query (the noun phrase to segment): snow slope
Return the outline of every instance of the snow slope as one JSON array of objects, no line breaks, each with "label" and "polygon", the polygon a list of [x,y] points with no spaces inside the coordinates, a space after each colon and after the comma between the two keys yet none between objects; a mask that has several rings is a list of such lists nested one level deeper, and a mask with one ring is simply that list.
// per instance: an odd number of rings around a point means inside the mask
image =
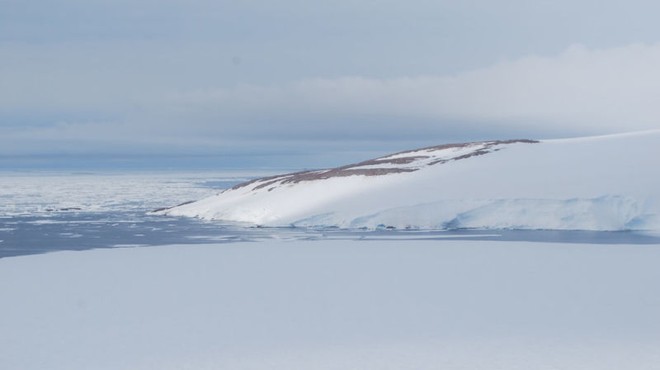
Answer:
[{"label": "snow slope", "polygon": [[164,210],[163,214],[242,222],[266,226],[283,226],[365,228],[385,227],[431,229],[468,228],[554,229],[563,230],[660,230],[660,173],[657,168],[660,151],[660,130],[644,132],[585,138],[541,141],[519,140],[480,142],[438,146],[399,153],[369,161],[328,170],[310,171],[265,178],[242,184],[219,194],[193,203]]}]

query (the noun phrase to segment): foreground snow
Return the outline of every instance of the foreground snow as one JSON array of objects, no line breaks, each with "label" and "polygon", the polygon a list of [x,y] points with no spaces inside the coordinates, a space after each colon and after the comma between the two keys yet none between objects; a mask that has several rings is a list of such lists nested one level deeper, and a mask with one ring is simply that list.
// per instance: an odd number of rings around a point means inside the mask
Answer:
[{"label": "foreground snow", "polygon": [[535,142],[527,141],[483,142],[435,147],[400,153],[357,164],[329,170],[313,171],[267,178],[251,182],[197,202],[165,210],[164,214],[236,221],[269,226],[334,226],[346,228],[372,228],[385,227],[435,229],[458,228],[490,228],[584,230],[660,230],[660,174],[657,170],[657,162],[660,157],[660,130],[640,133],[589,138]]},{"label": "foreground snow", "polygon": [[394,370],[454,369],[487,370],[568,369],[593,370],[657,369],[660,362],[660,269],[660,247],[454,241],[279,241],[201,246],[182,246],[66,252],[0,259],[0,369],[42,370],[246,369],[329,369]]}]

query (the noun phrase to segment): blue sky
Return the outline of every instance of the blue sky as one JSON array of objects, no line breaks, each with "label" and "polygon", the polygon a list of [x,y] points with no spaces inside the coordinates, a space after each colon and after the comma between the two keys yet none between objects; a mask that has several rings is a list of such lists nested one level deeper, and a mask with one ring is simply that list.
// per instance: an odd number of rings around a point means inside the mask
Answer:
[{"label": "blue sky", "polygon": [[149,166],[190,166],[196,163],[229,167],[255,166],[308,167],[334,165],[402,149],[454,141],[517,137],[550,138],[659,128],[660,107],[655,100],[660,94],[660,27],[657,21],[660,5],[653,1],[606,2],[594,1],[390,1],[386,0],[315,2],[306,1],[108,0],[0,0],[0,166],[60,166],[80,162],[113,164],[134,162]]}]

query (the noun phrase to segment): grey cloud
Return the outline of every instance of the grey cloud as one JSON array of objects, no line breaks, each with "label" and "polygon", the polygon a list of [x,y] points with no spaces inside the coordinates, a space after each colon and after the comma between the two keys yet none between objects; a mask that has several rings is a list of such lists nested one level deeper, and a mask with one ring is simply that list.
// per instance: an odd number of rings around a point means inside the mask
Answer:
[{"label": "grey cloud", "polygon": [[20,127],[3,137],[14,142],[39,142],[42,147],[64,142],[76,142],[91,146],[126,148],[186,148],[190,151],[208,151],[257,143],[262,147],[278,142],[303,145],[306,141],[323,142],[342,141],[345,148],[350,141],[390,141],[424,142],[431,139],[438,141],[459,137],[467,139],[514,136],[552,137],[616,132],[660,128],[660,109],[654,98],[660,94],[660,74],[656,67],[660,62],[660,45],[637,44],[619,48],[595,50],[575,45],[555,57],[528,57],[457,75],[385,79],[350,77],[334,79],[310,79],[292,83],[264,86],[243,84],[233,88],[165,89],[161,91],[144,91],[125,101],[120,118],[103,122],[61,122],[51,127],[39,127],[21,131]]},{"label": "grey cloud", "polygon": [[[230,152],[302,150],[347,150],[361,145],[366,150],[390,150],[449,141],[513,136],[551,137],[655,128],[658,112],[654,99],[659,94],[657,19],[660,4],[642,0],[620,3],[590,1],[450,1],[418,0],[407,2],[389,0],[314,2],[295,0],[276,2],[261,0],[235,1],[189,0],[58,0],[43,2],[0,0],[0,154],[64,152]],[[577,42],[585,46],[566,47]]]},{"label": "grey cloud", "polygon": [[[347,127],[360,130],[360,117],[383,118],[383,126],[389,120],[408,120],[408,125],[397,129],[433,130],[435,125],[441,126],[447,122],[473,122],[482,126],[533,128],[542,131],[544,127],[567,132],[604,133],[658,128],[660,124],[657,120],[660,110],[654,99],[660,92],[660,73],[656,67],[660,61],[660,44],[650,45],[637,44],[618,48],[595,50],[576,45],[553,57],[528,57],[482,69],[451,76],[425,76],[412,78],[374,79],[359,77],[308,80],[279,86],[242,86],[231,89],[210,89],[174,93],[168,97],[168,105],[196,110],[200,114],[207,114],[209,118],[242,120],[289,119],[289,123],[282,122],[282,128],[305,129],[296,125],[296,116],[304,120],[317,119],[327,120],[350,117]],[[379,125],[368,119],[367,129],[379,130]]]}]

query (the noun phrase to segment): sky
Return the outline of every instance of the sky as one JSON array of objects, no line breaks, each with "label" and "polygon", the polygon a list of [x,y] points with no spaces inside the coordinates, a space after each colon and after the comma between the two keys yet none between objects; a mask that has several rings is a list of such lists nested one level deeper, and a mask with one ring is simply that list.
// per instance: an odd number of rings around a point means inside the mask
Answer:
[{"label": "sky", "polygon": [[405,1],[375,0],[318,2],[297,0],[266,1],[180,0],[0,0],[0,167],[134,166],[173,167],[274,167],[287,168],[333,166],[405,149],[451,142],[508,138],[556,138],[655,129],[660,128],[660,67],[660,3],[653,1],[530,0],[472,1],[415,0]]}]

